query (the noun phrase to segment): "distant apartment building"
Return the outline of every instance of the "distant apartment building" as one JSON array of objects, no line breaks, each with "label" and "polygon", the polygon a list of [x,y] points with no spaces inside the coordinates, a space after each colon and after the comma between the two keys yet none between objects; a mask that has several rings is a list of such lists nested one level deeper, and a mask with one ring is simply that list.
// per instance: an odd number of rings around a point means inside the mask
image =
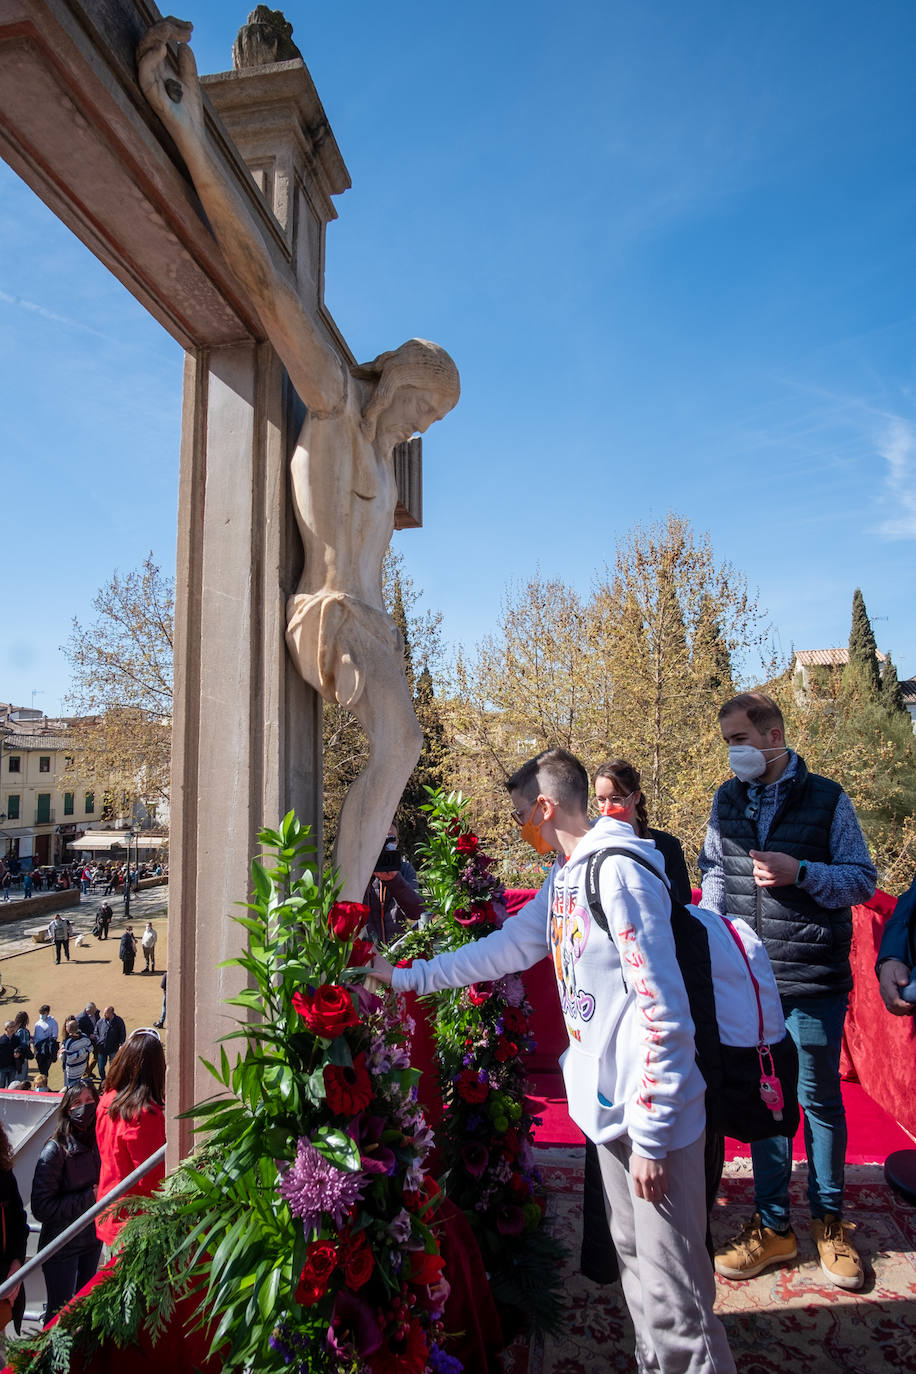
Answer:
[{"label": "distant apartment building", "polygon": [[67,767],[72,747],[68,742],[66,721],[49,719],[40,711],[0,703],[0,837],[0,857],[18,860],[23,869],[66,862],[71,857],[66,844],[100,817],[101,805],[93,786],[82,784]]},{"label": "distant apartment building", "polygon": [[[848,648],[839,647],[835,648],[796,651],[793,667],[793,674],[799,698],[807,695],[810,690],[811,671],[822,670],[834,671],[838,669],[842,670],[848,663]],[[916,677],[900,681],[902,699],[913,723],[914,734],[916,731]],[[883,675],[886,654],[876,650],[879,666],[879,672]]]}]

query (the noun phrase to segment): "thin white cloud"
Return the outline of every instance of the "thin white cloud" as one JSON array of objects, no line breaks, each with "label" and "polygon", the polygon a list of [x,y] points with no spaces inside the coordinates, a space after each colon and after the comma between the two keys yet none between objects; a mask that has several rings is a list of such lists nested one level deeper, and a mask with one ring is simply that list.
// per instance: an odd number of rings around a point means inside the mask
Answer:
[{"label": "thin white cloud", "polygon": [[892,507],[894,514],[883,521],[879,528],[880,533],[891,539],[916,538],[916,432],[912,424],[894,416],[877,446],[887,465],[883,497],[886,504]]},{"label": "thin white cloud", "polygon": [[69,328],[90,334],[96,337],[107,341],[107,336],[99,331],[85,324],[54,312],[36,303],[21,297],[10,294],[0,289],[0,302],[31,312],[52,323],[64,325]]}]

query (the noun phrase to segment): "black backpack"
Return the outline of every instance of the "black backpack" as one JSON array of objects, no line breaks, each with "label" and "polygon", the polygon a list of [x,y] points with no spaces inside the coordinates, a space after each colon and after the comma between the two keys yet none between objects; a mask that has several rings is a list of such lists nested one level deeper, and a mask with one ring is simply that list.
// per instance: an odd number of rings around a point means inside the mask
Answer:
[{"label": "black backpack", "polygon": [[[797,1094],[798,1058],[794,1042],[788,1032],[772,1043],[765,1042],[758,983],[740,937],[732,924],[713,913],[703,913],[728,928],[730,938],[723,943],[731,964],[745,977],[735,960],[742,958],[757,1000],[758,1032],[755,1043],[737,1045],[723,1041],[717,1011],[716,991],[709,929],[694,911],[672,897],[667,881],[652,864],[626,847],[611,847],[592,853],[587,862],[585,883],[587,904],[594,922],[613,939],[600,901],[599,876],[602,863],[610,855],[622,856],[640,865],[666,886],[671,904],[671,923],[677,959],[684,981],[695,1030],[696,1060],[706,1082],[707,1130],[746,1142],[778,1136],[794,1137],[800,1121]],[[764,1098],[775,1090],[783,1095],[781,1111],[774,1111]]]}]

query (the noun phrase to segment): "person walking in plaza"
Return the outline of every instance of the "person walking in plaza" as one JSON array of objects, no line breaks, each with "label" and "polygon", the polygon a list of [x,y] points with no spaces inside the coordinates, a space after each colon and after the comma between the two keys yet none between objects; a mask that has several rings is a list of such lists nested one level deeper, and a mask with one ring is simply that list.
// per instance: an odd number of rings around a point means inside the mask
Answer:
[{"label": "person walking in plaza", "polygon": [[98,938],[106,941],[109,937],[109,929],[113,914],[113,910],[109,902],[104,901],[98,911],[98,918],[100,929],[100,934]]},{"label": "person walking in plaza", "polygon": [[[875,891],[876,871],[849,798],[838,783],[810,772],[802,758],[787,747],[782,713],[774,700],[756,691],[730,699],[719,710],[719,722],[734,777],[717,790],[699,863],[703,876],[703,905],[717,912],[746,919],[765,944],[779,987],[787,1026],[799,1054],[798,1098],[803,1108],[811,1228],[824,1276],[844,1290],[862,1287],[865,1271],[842,1213],[847,1129],[838,1067],[851,978],[852,905],[866,901]],[[716,1271],[730,1279],[752,1278],[771,1264],[787,1264],[797,1256],[797,1240],[790,1223],[791,1139],[776,1137],[752,1143],[756,1211],[738,1234],[716,1254]]]},{"label": "person walking in plaza", "polygon": [[40,1075],[47,1075],[51,1064],[56,1061],[59,1051],[59,1029],[57,1020],[51,1015],[49,1004],[43,1004],[39,1009],[39,1017],[35,1024],[33,1038],[37,1070]]},{"label": "person walking in plaza", "polygon": [[150,972],[155,973],[155,950],[157,939],[157,933],[149,920],[140,941],[145,961],[144,972]]},{"label": "person walking in plaza", "polygon": [[[153,1028],[142,1028],[133,1031],[110,1065],[105,1091],[100,1101],[97,1135],[101,1158],[99,1197],[103,1197],[151,1156],[166,1140],[164,1103],[166,1066],[160,1038]],[[97,1223],[98,1237],[110,1247],[127,1219],[115,1208],[101,1216]],[[149,1196],[165,1177],[164,1162],[160,1162],[133,1187],[130,1195]]]},{"label": "person walking in plaza", "polygon": [[23,899],[31,899],[33,892],[33,880],[31,872],[27,870],[23,877]]},{"label": "person walking in plaza", "polygon": [[[68,1087],[62,1101],[55,1133],[42,1149],[34,1174],[31,1193],[31,1211],[40,1223],[39,1252],[91,1207],[96,1199],[100,1162],[95,1133],[98,1094],[91,1082],[83,1081]],[[47,1292],[46,1320],[50,1320],[93,1276],[97,1269],[102,1246],[90,1223],[42,1266]]]},{"label": "person walking in plaza", "polygon": [[89,1062],[93,1047],[91,1039],[81,1030],[75,1017],[69,1017],[65,1024],[65,1039],[61,1048],[60,1055],[65,1087],[75,1086],[88,1072]]},{"label": "person walking in plaza", "polygon": [[124,1021],[115,1011],[114,1006],[110,1005],[104,1009],[96,1027],[95,1040],[98,1071],[101,1081],[106,1078],[107,1065],[125,1042],[127,1035]]},{"label": "person walking in plaza", "polygon": [[10,892],[12,884],[12,877],[10,872],[7,868],[3,873],[0,879],[0,889],[2,889],[3,902],[9,902],[10,898]]},{"label": "person walking in plaza", "polygon": [[72,931],[70,921],[59,914],[52,918],[49,927],[49,936],[55,945],[56,965],[61,963],[61,951],[66,956],[66,962],[70,962],[69,947],[69,942]]},{"label": "person walking in plaza", "polygon": [[165,1026],[167,1006],[167,970],[163,972],[160,984],[162,992],[162,1003],[159,1021],[154,1022],[154,1027],[161,1029]]},{"label": "person walking in plaza", "polygon": [[[517,825],[539,853],[554,850],[558,856],[543,887],[530,903],[493,933],[458,950],[399,969],[377,955],[371,972],[396,989],[425,995],[441,989],[488,982],[532,966],[549,952],[570,1040],[562,1065],[571,1117],[598,1149],[605,1205],[620,1263],[623,1289],[635,1331],[637,1368],[650,1374],[735,1374],[724,1327],[714,1313],[715,1280],[705,1247],[706,1203],[704,1180],[705,1084],[698,1068],[688,998],[675,953],[668,891],[658,850],[619,819],[601,817],[592,826],[587,815],[589,777],[578,759],[561,749],[551,749],[530,760],[506,781]],[[625,848],[657,871],[658,879],[628,857],[609,853],[600,867],[598,885],[607,931],[589,917],[586,877],[590,855],[609,848]]]},{"label": "person walking in plaza", "polygon": [[128,925],[122,935],[119,948],[119,957],[121,961],[124,975],[132,974],[136,957],[137,941],[134,935],[132,926]]}]

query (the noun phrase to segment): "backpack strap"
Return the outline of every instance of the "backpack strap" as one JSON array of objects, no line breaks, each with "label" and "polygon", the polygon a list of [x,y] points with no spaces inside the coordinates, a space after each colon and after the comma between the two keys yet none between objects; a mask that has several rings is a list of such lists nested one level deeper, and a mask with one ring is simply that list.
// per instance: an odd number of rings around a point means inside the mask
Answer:
[{"label": "backpack strap", "polygon": [[587,862],[585,880],[585,894],[591,916],[604,932],[610,936],[608,922],[601,903],[599,887],[600,870],[605,860],[611,856],[620,856],[628,858],[646,870],[663,883],[671,899],[670,885],[666,875],[661,874],[653,865],[627,847],[613,846],[592,852]]}]

